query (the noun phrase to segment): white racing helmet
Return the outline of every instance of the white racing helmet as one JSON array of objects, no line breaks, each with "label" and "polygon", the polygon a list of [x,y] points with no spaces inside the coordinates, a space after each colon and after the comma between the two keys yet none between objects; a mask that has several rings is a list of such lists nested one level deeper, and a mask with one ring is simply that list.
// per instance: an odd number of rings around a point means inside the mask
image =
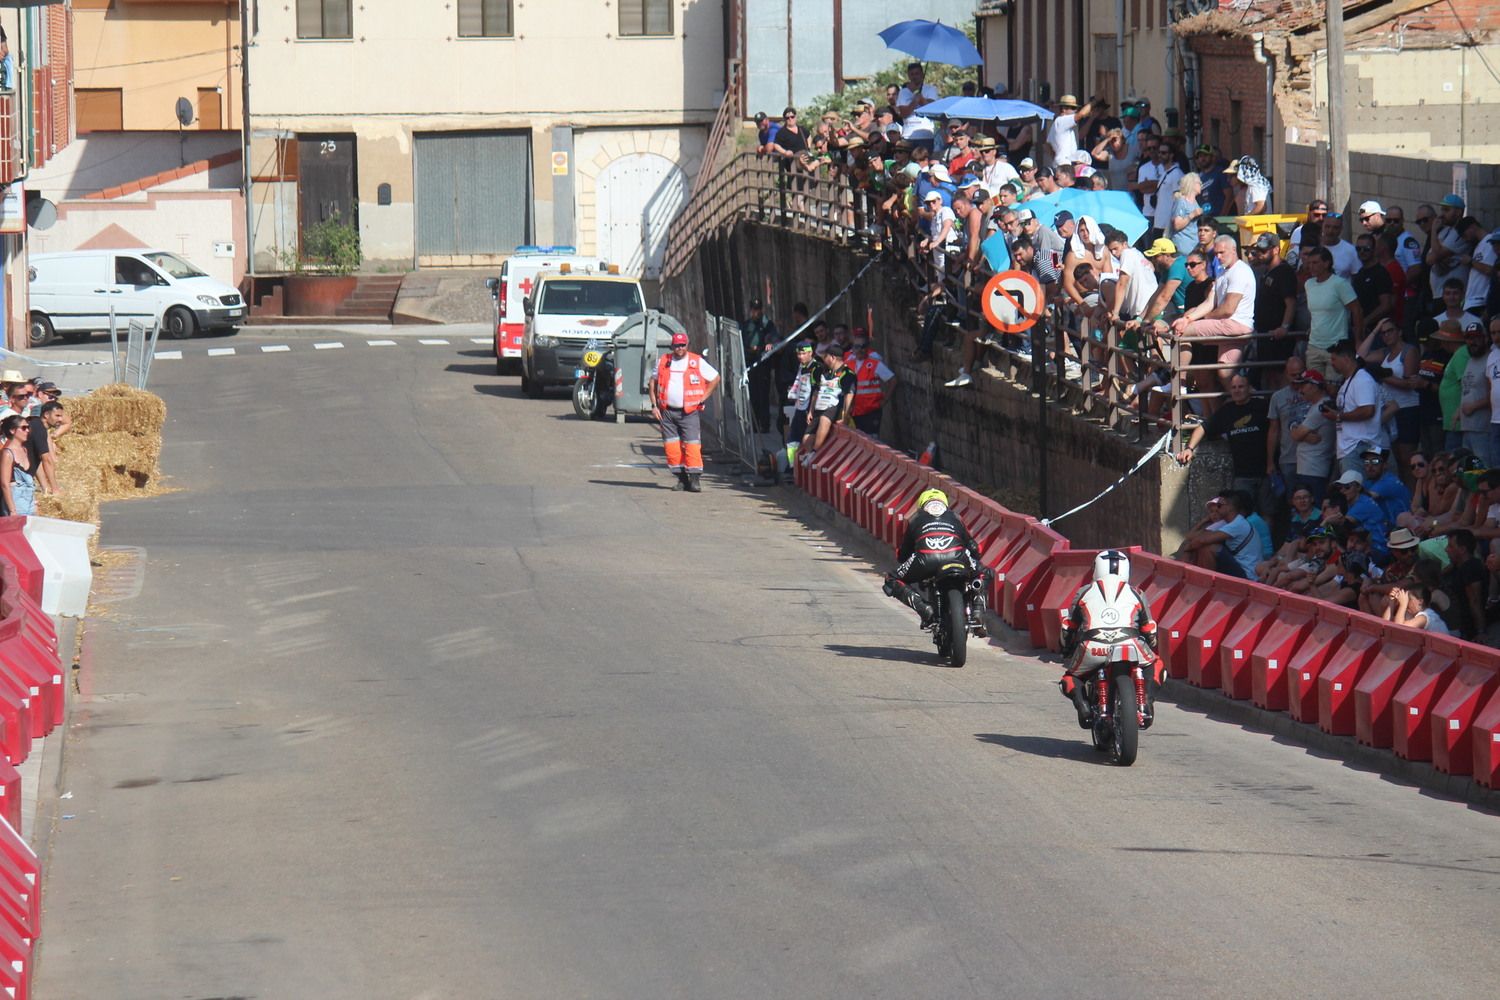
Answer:
[{"label": "white racing helmet", "polygon": [[1109,578],[1120,578],[1128,581],[1131,571],[1128,559],[1123,552],[1113,549],[1100,551],[1093,562],[1093,581],[1099,581]]}]

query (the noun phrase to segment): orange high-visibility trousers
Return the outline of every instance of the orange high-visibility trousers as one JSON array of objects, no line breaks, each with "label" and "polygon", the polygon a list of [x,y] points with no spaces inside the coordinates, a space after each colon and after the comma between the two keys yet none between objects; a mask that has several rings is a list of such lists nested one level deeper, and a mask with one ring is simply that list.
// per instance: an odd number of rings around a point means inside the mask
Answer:
[{"label": "orange high-visibility trousers", "polygon": [[703,464],[701,442],[701,410],[689,413],[664,407],[661,411],[661,428],[668,469],[673,473],[685,472],[696,475],[703,472]]}]

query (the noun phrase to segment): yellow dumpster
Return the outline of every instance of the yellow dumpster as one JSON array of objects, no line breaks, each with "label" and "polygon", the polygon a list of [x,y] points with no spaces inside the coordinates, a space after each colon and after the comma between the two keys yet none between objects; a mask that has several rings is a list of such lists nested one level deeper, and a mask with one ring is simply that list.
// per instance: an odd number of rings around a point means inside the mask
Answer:
[{"label": "yellow dumpster", "polygon": [[1238,226],[1237,238],[1241,247],[1248,247],[1261,233],[1272,233],[1281,240],[1281,250],[1284,257],[1290,249],[1290,237],[1294,229],[1305,221],[1306,214],[1262,214],[1232,217],[1231,221]]}]

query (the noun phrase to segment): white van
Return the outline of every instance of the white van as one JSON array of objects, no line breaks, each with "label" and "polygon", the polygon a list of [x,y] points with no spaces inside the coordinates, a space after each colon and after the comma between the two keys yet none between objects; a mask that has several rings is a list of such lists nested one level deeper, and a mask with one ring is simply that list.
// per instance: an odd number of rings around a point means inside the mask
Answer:
[{"label": "white van", "polygon": [[533,292],[522,300],[526,317],[523,343],[521,388],[526,395],[538,399],[548,385],[571,385],[579,375],[583,356],[591,341],[608,342],[629,317],[645,310],[641,284],[636,278],[619,275],[616,267],[578,269],[565,265],[554,271],[543,271],[537,276]]},{"label": "white van", "polygon": [[167,251],[145,248],[128,250],[92,250],[38,254],[30,256],[30,344],[40,346],[59,336],[68,341],[84,340],[95,331],[108,331],[112,309],[119,329],[133,319],[162,323],[161,334],[176,339],[191,337],[197,331],[236,327],[246,318],[246,308],[238,289],[209,276],[176,254]]},{"label": "white van", "polygon": [[537,274],[545,270],[556,270],[565,265],[577,269],[587,268],[596,261],[578,255],[576,248],[569,245],[544,246],[521,245],[502,263],[499,277],[486,279],[486,286],[490,289],[494,303],[494,347],[497,374],[509,374],[519,369],[525,328],[524,299],[532,294]]}]

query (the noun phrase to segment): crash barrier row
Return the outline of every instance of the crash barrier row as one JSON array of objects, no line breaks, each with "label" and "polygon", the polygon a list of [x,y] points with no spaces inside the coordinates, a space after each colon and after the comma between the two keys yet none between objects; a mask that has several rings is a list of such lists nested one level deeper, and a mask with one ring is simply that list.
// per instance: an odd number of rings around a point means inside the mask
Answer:
[{"label": "crash barrier row", "polygon": [[[1500,788],[1500,651],[1380,620],[1348,608],[1245,581],[1131,548],[1132,581],[1149,600],[1158,629],[1158,648],[1169,677],[1277,712],[1408,760],[1430,762],[1440,773],[1471,777],[1485,788]],[[839,426],[824,447],[796,469],[797,484],[892,548],[898,546],[919,492],[932,487],[944,490],[980,545],[985,565],[996,571],[989,606],[1036,646],[1060,652],[1062,623],[1078,590],[1090,577],[1097,550],[1073,550],[1063,537],[863,434]]]}]

